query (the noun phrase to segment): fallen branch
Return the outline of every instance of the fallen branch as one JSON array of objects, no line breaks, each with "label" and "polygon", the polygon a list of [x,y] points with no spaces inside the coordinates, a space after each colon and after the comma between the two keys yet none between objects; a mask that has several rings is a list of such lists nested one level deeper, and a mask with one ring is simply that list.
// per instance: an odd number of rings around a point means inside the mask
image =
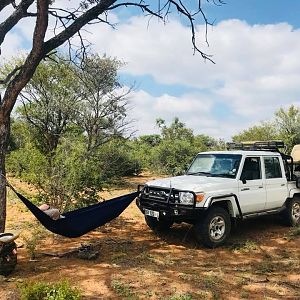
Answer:
[{"label": "fallen branch", "polygon": [[41,255],[54,257],[58,257],[60,258],[71,255],[72,254],[74,254],[78,252],[80,248],[75,248],[77,249],[73,249],[62,253],[56,253],[50,252],[52,253],[46,252],[40,252],[39,254]]}]

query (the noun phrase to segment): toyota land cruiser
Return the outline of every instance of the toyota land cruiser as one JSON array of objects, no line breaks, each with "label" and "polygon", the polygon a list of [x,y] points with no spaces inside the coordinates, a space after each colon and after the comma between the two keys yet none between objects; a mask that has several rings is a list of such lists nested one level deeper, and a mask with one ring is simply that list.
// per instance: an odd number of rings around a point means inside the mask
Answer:
[{"label": "toyota land cruiser", "polygon": [[137,205],[145,217],[146,224],[153,230],[157,231],[169,229],[173,223],[187,222],[195,225],[195,233],[197,240],[202,241],[207,247],[215,247],[223,244],[230,234],[232,224],[234,220],[247,218],[270,214],[283,213],[286,224],[293,226],[299,224],[300,218],[300,180],[295,176],[293,158],[279,151],[285,145],[279,141],[259,142],[249,144],[238,144],[232,143],[228,144],[228,151],[213,151],[199,153],[192,162],[185,175],[160,179],[148,182],[139,188],[140,193],[137,199]]}]

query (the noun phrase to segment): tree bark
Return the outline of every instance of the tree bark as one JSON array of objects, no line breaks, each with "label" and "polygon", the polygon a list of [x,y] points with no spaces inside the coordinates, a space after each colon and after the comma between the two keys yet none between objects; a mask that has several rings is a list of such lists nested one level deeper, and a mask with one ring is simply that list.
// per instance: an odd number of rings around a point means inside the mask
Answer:
[{"label": "tree bark", "polygon": [[1,198],[0,205],[0,232],[4,232],[5,228],[6,214],[6,185],[5,174],[6,176],[5,167],[5,158],[10,129],[10,118],[6,116],[1,112],[0,115],[0,200]]},{"label": "tree bark", "polygon": [[8,85],[1,103],[0,110],[0,184],[0,232],[4,232],[5,228],[6,212],[6,193],[5,178],[1,174],[5,175],[5,157],[10,130],[10,115],[19,94],[24,87],[30,80],[43,57],[43,50],[44,40],[48,24],[48,8],[49,4],[48,0],[37,0],[37,16],[33,39],[33,44],[32,49],[20,71]]}]

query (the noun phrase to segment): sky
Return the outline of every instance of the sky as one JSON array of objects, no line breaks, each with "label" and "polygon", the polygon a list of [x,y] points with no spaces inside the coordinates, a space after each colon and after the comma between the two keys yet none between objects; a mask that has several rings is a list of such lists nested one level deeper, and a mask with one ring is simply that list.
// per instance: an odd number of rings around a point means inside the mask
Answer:
[{"label": "sky", "polygon": [[[271,119],[280,107],[286,108],[291,105],[300,105],[300,18],[300,0],[227,0],[225,5],[218,6],[202,1],[205,12],[208,18],[214,25],[208,28],[209,47],[205,42],[204,26],[201,17],[196,22],[197,44],[206,53],[211,54],[215,64],[203,60],[199,54],[194,55],[191,40],[191,32],[183,18],[171,13],[166,24],[144,16],[137,10],[125,8],[113,12],[109,17],[115,28],[102,24],[87,27],[84,35],[92,44],[93,51],[120,59],[126,63],[119,73],[121,82],[125,85],[134,85],[135,89],[131,95],[129,117],[135,120],[133,125],[137,135],[159,133],[155,123],[156,118],[166,119],[168,125],[176,116],[197,134],[204,134],[228,140],[235,134],[260,122]],[[18,25],[6,38],[2,47],[2,59],[30,49],[32,34],[33,20],[27,20]],[[65,8],[72,7],[79,1],[57,0],[55,4]],[[0,20],[5,17],[2,13]]]}]

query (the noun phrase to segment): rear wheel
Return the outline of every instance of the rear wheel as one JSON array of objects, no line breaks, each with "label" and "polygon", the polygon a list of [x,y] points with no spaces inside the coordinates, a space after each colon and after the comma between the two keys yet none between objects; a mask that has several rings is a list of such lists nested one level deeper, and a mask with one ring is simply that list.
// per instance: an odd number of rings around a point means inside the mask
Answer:
[{"label": "rear wheel", "polygon": [[173,224],[173,222],[171,221],[163,220],[159,220],[156,218],[149,216],[145,216],[145,220],[147,224],[152,230],[156,232],[160,232],[168,230]]},{"label": "rear wheel", "polygon": [[298,198],[293,198],[287,203],[286,208],[284,212],[284,219],[285,223],[289,226],[296,226],[300,224],[300,199]]},{"label": "rear wheel", "polygon": [[231,227],[231,222],[230,217],[227,211],[221,207],[213,206],[209,210],[203,220],[195,225],[195,234],[198,241],[203,243],[206,246],[210,248],[214,248],[219,246],[223,244],[230,235]]}]

